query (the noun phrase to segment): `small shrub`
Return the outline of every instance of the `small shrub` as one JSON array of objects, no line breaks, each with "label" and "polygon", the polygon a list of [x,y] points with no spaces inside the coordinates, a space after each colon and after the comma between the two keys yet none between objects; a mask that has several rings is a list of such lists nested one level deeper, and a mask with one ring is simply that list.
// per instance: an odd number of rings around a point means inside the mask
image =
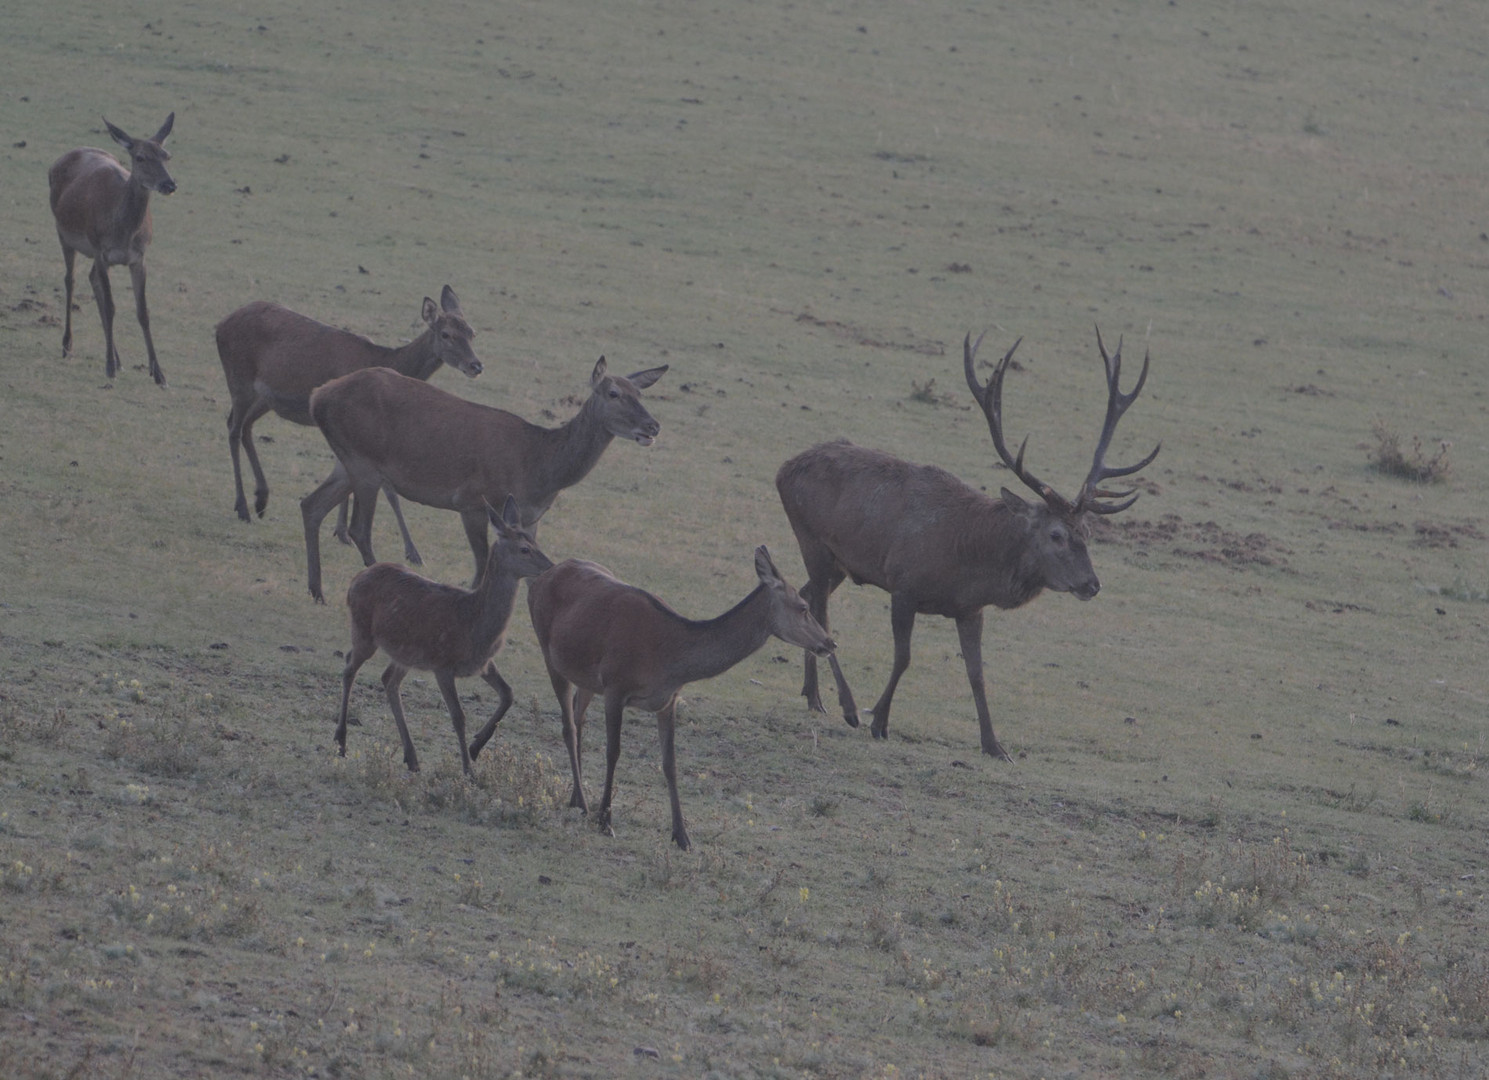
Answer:
[{"label": "small shrub", "polygon": [[1382,419],[1378,419],[1371,428],[1376,441],[1370,463],[1375,470],[1384,474],[1425,483],[1434,483],[1446,480],[1450,472],[1449,453],[1452,444],[1446,440],[1440,441],[1438,451],[1429,458],[1425,456],[1420,437],[1413,436],[1410,454],[1403,450],[1400,436]]}]

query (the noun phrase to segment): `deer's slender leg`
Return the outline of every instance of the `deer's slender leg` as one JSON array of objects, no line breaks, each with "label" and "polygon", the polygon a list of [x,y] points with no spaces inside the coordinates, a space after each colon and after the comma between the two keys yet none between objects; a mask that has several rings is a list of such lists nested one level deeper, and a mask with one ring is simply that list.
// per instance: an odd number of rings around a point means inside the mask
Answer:
[{"label": "deer's slender leg", "polygon": [[681,809],[676,777],[675,756],[675,717],[676,695],[657,713],[658,729],[662,755],[662,769],[667,782],[672,814],[672,839],[685,852],[690,846]]},{"label": "deer's slender leg", "polygon": [[122,364],[114,341],[113,328],[115,309],[110,286],[107,266],[101,257],[94,260],[89,277],[105,334],[106,354],[106,377],[113,379]]},{"label": "deer's slender leg", "polygon": [[910,664],[911,654],[910,642],[916,616],[914,600],[902,593],[895,593],[891,599],[891,625],[894,641],[894,655],[893,666],[889,681],[883,693],[873,709],[873,720],[871,732],[875,738],[887,738],[887,732],[891,702],[899,680]]},{"label": "deer's slender leg", "polygon": [[129,266],[136,303],[136,313],[146,344],[150,374],[157,385],[162,387],[166,386],[166,380],[158,361],[151,331],[146,299],[146,270],[144,261],[132,262]]},{"label": "deer's slender leg", "polygon": [[614,791],[614,777],[619,755],[624,706],[623,699],[618,692],[606,693],[605,701],[607,740],[606,754],[607,762],[606,777],[597,824],[606,835],[615,835],[611,823],[611,807]]},{"label": "deer's slender leg", "polygon": [[376,644],[370,640],[362,640],[355,634],[352,646],[348,651],[346,662],[343,673],[343,689],[339,719],[335,734],[335,740],[339,749],[339,755],[344,757],[348,722],[349,697],[358,669],[376,652]]},{"label": "deer's slender leg", "polygon": [[960,617],[956,621],[964,661],[979,720],[982,752],[1006,761],[1012,760],[997,738],[992,727],[986,695],[981,653],[981,643],[983,628],[983,612],[980,608],[974,613]]},{"label": "deer's slender leg", "polygon": [[488,520],[484,505],[475,509],[461,509],[460,514],[465,532],[475,560],[475,575],[472,585],[473,589],[479,584],[485,568],[489,551]]},{"label": "deer's slender leg", "polygon": [[385,671],[382,678],[386,696],[394,717],[404,749],[404,761],[410,772],[419,772],[419,767],[416,752],[407,727],[401,700],[401,682],[407,673],[408,669],[394,662]]},{"label": "deer's slender leg", "polygon": [[499,704],[492,717],[471,743],[470,756],[473,761],[487,742],[494,734],[500,721],[508,710],[513,700],[513,693],[509,685],[497,670],[493,660],[482,670],[481,677],[499,694]]},{"label": "deer's slender leg", "polygon": [[72,314],[75,276],[75,264],[76,250],[63,241],[61,243],[64,258],[65,270],[64,276],[65,298],[64,332],[62,345],[64,357],[70,356],[72,349]]},{"label": "deer's slender leg", "polygon": [[573,787],[569,806],[578,808],[587,815],[588,809],[583,790],[580,761],[581,721],[576,719],[574,707],[574,686],[550,667],[549,674],[561,710],[563,738],[570,758],[573,777]]},{"label": "deer's slender leg", "polygon": [[301,504],[306,546],[308,586],[312,596],[319,603],[325,603],[322,590],[319,539],[319,529],[326,515],[346,498],[351,490],[351,484],[345,472],[338,467],[320,486],[301,500]]},{"label": "deer's slender leg", "polygon": [[468,777],[472,776],[471,760],[466,737],[465,715],[459,700],[453,672],[448,668],[434,671],[436,680],[451,717],[458,744],[464,774]]}]

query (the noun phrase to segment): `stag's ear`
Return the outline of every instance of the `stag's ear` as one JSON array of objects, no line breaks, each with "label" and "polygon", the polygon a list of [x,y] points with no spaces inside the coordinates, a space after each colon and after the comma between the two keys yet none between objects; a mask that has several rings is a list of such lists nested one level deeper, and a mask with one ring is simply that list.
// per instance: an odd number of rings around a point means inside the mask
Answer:
[{"label": "stag's ear", "polygon": [[762,545],[755,550],[755,567],[757,575],[762,583],[770,587],[779,588],[784,586],[784,582],[774,564],[766,546]]},{"label": "stag's ear", "polygon": [[591,378],[591,387],[595,389],[606,376],[608,371],[608,366],[604,357],[605,356],[601,356],[594,367]]},{"label": "stag's ear", "polygon": [[628,380],[638,389],[646,389],[655,383],[668,369],[669,365],[662,365],[655,368],[635,372],[628,376]]},{"label": "stag's ear", "polygon": [[423,300],[421,315],[426,324],[433,326],[439,317],[440,311],[434,300],[426,296]]},{"label": "stag's ear", "polygon": [[1032,505],[1006,487],[1002,487],[1000,491],[1000,499],[1011,511],[1021,514],[1028,514],[1032,509]]},{"label": "stag's ear", "polygon": [[104,117],[103,121],[112,139],[127,150],[132,150],[134,141],[128,134],[118,127],[110,122]]},{"label": "stag's ear", "polygon": [[460,314],[460,303],[456,294],[447,283],[442,289],[440,302],[442,310],[448,313]]}]

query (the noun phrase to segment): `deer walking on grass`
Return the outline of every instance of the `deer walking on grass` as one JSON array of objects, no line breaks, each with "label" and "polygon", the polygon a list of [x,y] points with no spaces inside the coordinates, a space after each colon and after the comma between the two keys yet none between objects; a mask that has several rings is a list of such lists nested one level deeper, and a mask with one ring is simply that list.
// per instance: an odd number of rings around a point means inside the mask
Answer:
[{"label": "deer walking on grass", "polygon": [[[401,697],[401,683],[410,668],[432,671],[450,714],[465,775],[472,774],[471,761],[493,734],[514,698],[510,687],[497,670],[493,657],[502,648],[520,578],[539,576],[554,565],[538,548],[529,529],[522,528],[515,502],[509,497],[500,516],[488,509],[495,534],[481,580],[474,590],[437,583],[395,564],[379,563],[360,572],[349,587],[347,597],[353,637],[344,668],[340,714],[335,736],[340,755],[345,756],[350,691],[359,668],[381,648],[391,659],[381,679],[404,748],[404,762],[410,771],[419,771],[416,752],[407,728]],[[478,675],[499,694],[496,711],[468,749],[464,713],[456,693],[455,679]]]},{"label": "deer walking on grass", "polygon": [[113,379],[121,365],[113,334],[115,309],[107,268],[126,264],[130,271],[138,318],[148,353],[149,372],[156,384],[164,388],[166,381],[153,344],[146,301],[145,251],[152,238],[151,193],[172,194],[177,186],[165,166],[171,155],[162,145],[174,126],[173,111],[152,138],[136,139],[104,119],[109,134],[130,156],[130,169],[124,168],[109,151],[81,146],[62,155],[49,169],[50,203],[65,263],[65,304],[63,356],[71,355],[75,256],[80,253],[94,261],[88,276],[105,334],[107,378]]},{"label": "deer walking on grass", "polygon": [[640,393],[667,372],[666,365],[623,376],[610,373],[602,356],[591,373],[590,394],[575,417],[553,429],[536,426],[507,411],[468,401],[387,369],[373,367],[332,381],[312,392],[310,413],[338,458],[339,469],[302,500],[309,591],[322,603],[319,528],[327,513],[351,494],[355,495],[349,533],[367,565],[375,562],[370,535],[377,491],[389,487],[406,499],[460,513],[479,578],[487,553],[486,506],[514,496],[523,526],[531,529],[562,490],[579,482],[590,472],[616,436],[649,447],[661,429],[642,403]]},{"label": "deer walking on grass", "polygon": [[671,803],[673,839],[683,851],[690,847],[677,790],[674,747],[674,720],[678,694],[683,685],[723,673],[757,651],[773,636],[818,655],[830,656],[835,644],[791,586],[780,576],[764,546],[755,549],[755,568],[760,584],[741,602],[713,620],[697,621],[684,618],[650,593],[620,581],[604,567],[589,561],[567,560],[528,585],[528,601],[534,627],[559,703],[574,782],[570,804],[588,813],[581,775],[581,745],[585,711],[595,694],[604,699],[607,740],[606,780],[596,823],[611,834],[611,809],[624,709],[633,707],[656,713],[665,775]]},{"label": "deer walking on grass", "polygon": [[[1065,499],[1024,468],[1026,438],[1015,459],[1006,448],[1001,414],[1003,379],[1019,342],[1015,342],[983,387],[973,368],[979,342],[964,341],[964,368],[967,383],[985,416],[996,452],[1015,475],[1041,497],[1038,503],[1027,502],[1006,488],[993,500],[936,466],[918,465],[843,440],[816,445],[784,463],[775,478],[785,511],[798,541],[809,579],[801,591],[817,620],[826,629],[828,597],[846,577],[890,592],[894,658],[888,684],[873,708],[871,731],[876,738],[887,738],[890,707],[897,684],[910,662],[910,640],[917,614],[932,614],[954,619],[979,722],[982,752],[1008,761],[1010,757],[994,733],[987,704],[981,650],[984,607],[1018,608],[1048,589],[1091,600],[1101,588],[1086,546],[1086,515],[1119,513],[1137,500],[1133,491],[1103,491],[1104,481],[1136,473],[1154,460],[1160,446],[1135,465],[1111,468],[1103,462],[1118,421],[1142,390],[1149,369],[1147,356],[1135,388],[1125,395],[1119,389],[1121,346],[1109,357],[1097,332],[1097,340],[1106,371],[1109,404],[1090,470],[1074,501]],[[802,692],[811,708],[822,712],[814,655],[807,652]]]},{"label": "deer walking on grass", "polygon": [[[235,510],[241,521],[251,521],[241,470],[240,447],[246,453],[255,481],[254,513],[263,517],[270,493],[253,438],[253,424],[271,410],[295,424],[313,425],[309,406],[311,391],[333,379],[367,367],[384,367],[414,379],[427,380],[445,363],[474,379],[484,368],[472,349],[473,331],[462,313],[458,297],[448,284],[443,287],[439,303],[425,296],[420,314],[427,328],[417,337],[401,347],[380,346],[363,337],[322,323],[270,302],[256,301],[235,310],[216,325],[217,348],[231,400],[227,422],[236,493]],[[386,493],[404,539],[406,560],[417,566],[422,561],[409,534],[397,496],[389,489]],[[346,504],[343,500],[336,532],[346,542]]]}]

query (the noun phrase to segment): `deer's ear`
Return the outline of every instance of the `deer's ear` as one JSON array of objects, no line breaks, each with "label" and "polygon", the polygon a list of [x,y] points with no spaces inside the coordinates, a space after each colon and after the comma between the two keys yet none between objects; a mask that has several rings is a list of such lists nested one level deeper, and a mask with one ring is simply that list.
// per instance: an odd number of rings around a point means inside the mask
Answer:
[{"label": "deer's ear", "polygon": [[423,300],[422,310],[421,314],[424,321],[433,327],[439,316],[440,310],[433,299],[426,296]]},{"label": "deer's ear", "polygon": [[1000,492],[1000,500],[1011,510],[1018,513],[1027,513],[1030,508],[1030,504],[1006,487],[1001,487]]},{"label": "deer's ear", "polygon": [[628,376],[628,380],[638,389],[646,389],[655,383],[668,369],[669,365],[661,365],[661,366],[636,372]]},{"label": "deer's ear", "polygon": [[127,133],[115,125],[103,118],[106,127],[112,139],[127,150],[132,149],[134,141]]},{"label": "deer's ear", "polygon": [[766,546],[762,545],[755,550],[755,566],[757,574],[761,582],[769,586],[778,588],[783,586],[784,582],[774,564]]},{"label": "deer's ear", "polygon": [[175,116],[174,112],[171,112],[153,138],[153,142],[161,143],[168,137],[172,130]]},{"label": "deer's ear", "polygon": [[593,370],[591,378],[591,387],[594,388],[604,379],[608,371],[608,366],[604,357],[602,355],[597,362]]},{"label": "deer's ear", "polygon": [[442,289],[440,303],[442,310],[448,313],[460,313],[460,303],[456,294],[447,283]]},{"label": "deer's ear", "polygon": [[519,527],[521,523],[519,510],[513,495],[509,493],[503,506],[502,519],[507,526],[514,529]]}]

